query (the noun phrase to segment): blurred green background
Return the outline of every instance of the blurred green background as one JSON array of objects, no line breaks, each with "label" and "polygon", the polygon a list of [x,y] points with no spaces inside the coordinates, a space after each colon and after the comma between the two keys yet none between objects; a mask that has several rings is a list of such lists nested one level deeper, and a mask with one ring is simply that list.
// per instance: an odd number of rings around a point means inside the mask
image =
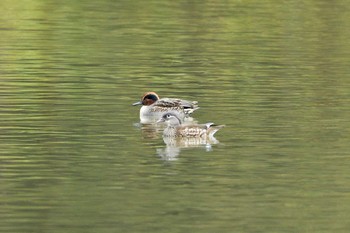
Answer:
[{"label": "blurred green background", "polygon": [[[0,2],[0,120],[0,232],[272,232],[348,232],[350,209],[349,108],[350,86],[349,80],[350,48],[350,3],[343,1],[91,1],[5,1]],[[131,106],[146,91],[155,91],[162,97],[176,97],[198,101],[201,108],[192,115],[200,123],[213,122],[227,126],[216,134],[219,144],[186,148],[175,148],[175,154],[168,156],[169,148],[163,141],[158,126],[139,126],[139,108]]]}]

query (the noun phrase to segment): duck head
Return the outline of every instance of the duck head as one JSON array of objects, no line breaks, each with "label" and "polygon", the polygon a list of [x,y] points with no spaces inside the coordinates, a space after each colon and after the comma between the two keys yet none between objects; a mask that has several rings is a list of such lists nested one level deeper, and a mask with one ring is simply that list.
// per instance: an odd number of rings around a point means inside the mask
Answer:
[{"label": "duck head", "polygon": [[179,117],[176,114],[169,112],[164,114],[163,115],[157,122],[158,123],[165,122],[170,126],[176,126],[181,125],[181,121]]},{"label": "duck head", "polygon": [[146,106],[150,105],[154,103],[158,100],[159,100],[159,96],[154,92],[147,92],[142,96],[141,100],[132,104],[133,106],[140,105],[146,105]]}]

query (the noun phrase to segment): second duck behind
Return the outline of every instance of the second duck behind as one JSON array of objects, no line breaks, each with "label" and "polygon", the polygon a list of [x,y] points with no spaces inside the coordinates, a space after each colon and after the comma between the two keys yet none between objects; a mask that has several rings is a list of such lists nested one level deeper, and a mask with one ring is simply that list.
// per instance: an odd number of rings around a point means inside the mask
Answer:
[{"label": "second duck behind", "polygon": [[196,101],[190,101],[181,99],[173,98],[162,98],[160,99],[158,95],[154,92],[147,92],[142,96],[141,101],[132,104],[135,105],[142,105],[140,112],[140,117],[141,123],[155,122],[157,120],[166,112],[171,112],[176,113],[181,120],[183,120],[187,117],[193,112],[199,108]]}]

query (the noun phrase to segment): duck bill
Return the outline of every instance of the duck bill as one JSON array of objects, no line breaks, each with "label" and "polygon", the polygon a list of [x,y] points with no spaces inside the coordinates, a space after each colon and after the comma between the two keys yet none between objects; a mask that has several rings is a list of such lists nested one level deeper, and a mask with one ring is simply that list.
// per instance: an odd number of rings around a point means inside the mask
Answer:
[{"label": "duck bill", "polygon": [[142,105],[142,101],[139,101],[132,104],[134,106],[138,105]]},{"label": "duck bill", "polygon": [[155,122],[157,123],[161,123],[166,121],[162,118],[161,118],[157,121]]}]

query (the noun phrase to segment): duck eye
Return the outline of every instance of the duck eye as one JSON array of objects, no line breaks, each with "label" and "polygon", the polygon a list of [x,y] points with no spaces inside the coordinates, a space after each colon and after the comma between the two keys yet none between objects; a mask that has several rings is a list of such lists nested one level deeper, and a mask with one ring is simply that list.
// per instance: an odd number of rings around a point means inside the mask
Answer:
[{"label": "duck eye", "polygon": [[158,99],[158,97],[154,94],[149,94],[145,96],[144,99],[149,99],[150,100],[157,101]]}]

